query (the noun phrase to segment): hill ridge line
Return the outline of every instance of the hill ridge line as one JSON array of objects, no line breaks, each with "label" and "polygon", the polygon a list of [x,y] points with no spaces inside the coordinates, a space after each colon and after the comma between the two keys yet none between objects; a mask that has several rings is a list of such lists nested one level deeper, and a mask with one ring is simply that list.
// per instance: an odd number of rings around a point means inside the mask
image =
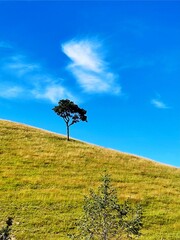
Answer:
[{"label": "hill ridge line", "polygon": [[[106,147],[92,143],[91,143],[74,138],[70,137],[72,138],[69,139],[77,141],[97,147],[105,149],[112,151],[118,152],[123,154],[132,156],[144,159],[145,160],[150,161],[156,164],[170,167],[178,169],[180,168],[173,166],[172,165],[159,162],[156,161],[152,159],[142,156],[141,156],[131,153],[124,152],[116,149]],[[66,135],[55,132],[38,127],[27,124],[26,123],[18,122],[11,120],[4,119],[0,118],[0,121],[4,121],[17,124],[32,128],[43,131],[44,132],[45,132],[66,138]]]}]

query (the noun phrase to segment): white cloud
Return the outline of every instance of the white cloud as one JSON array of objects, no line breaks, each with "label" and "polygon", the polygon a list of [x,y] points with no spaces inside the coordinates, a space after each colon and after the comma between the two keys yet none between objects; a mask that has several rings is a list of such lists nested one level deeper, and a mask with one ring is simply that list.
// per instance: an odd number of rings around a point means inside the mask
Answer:
[{"label": "white cloud", "polygon": [[120,93],[121,88],[116,84],[117,76],[116,74],[109,70],[107,62],[103,60],[102,47],[97,41],[83,40],[77,41],[79,40],[72,40],[62,45],[62,50],[66,55],[66,56],[70,58],[71,62],[68,66],[68,68],[72,73],[75,77],[77,81],[85,92],[92,93],[111,93],[116,94]]},{"label": "white cloud", "polygon": [[13,63],[8,65],[10,66],[5,66],[9,68],[9,70],[11,70],[15,72],[17,72],[15,73],[19,76],[22,76],[28,73],[33,73],[31,72],[39,68],[38,67],[38,66],[34,64],[28,64],[24,63],[20,62],[22,63]]},{"label": "white cloud", "polygon": [[[0,88],[1,92],[0,97],[9,99],[13,98],[36,99],[40,99],[49,101],[55,103],[64,98],[68,98],[79,103],[81,101],[79,96],[77,98],[77,95],[72,88],[72,85],[65,86],[64,82],[48,71],[39,63],[31,60],[27,55],[20,54],[13,48],[5,42],[0,42],[0,48],[11,48],[11,51],[10,51],[0,58],[0,79],[1,83]],[[104,61],[102,47],[97,41],[91,41],[87,40],[77,41],[73,40],[62,45],[63,52],[68,56],[71,61],[67,68],[72,73],[84,92],[93,93],[105,93],[120,94],[121,88],[116,83],[118,76],[109,69],[106,61]],[[80,91],[78,95],[83,94]]]},{"label": "white cloud", "polygon": [[24,75],[30,73],[40,70],[40,66],[37,64],[33,63],[29,61],[28,61],[26,57],[21,55],[15,55],[8,58],[3,65],[4,70],[7,70],[12,72],[18,76],[20,76],[19,77]]},{"label": "white cloud", "polygon": [[23,88],[18,86],[0,86],[0,97],[9,99],[10,98],[15,98],[19,96],[23,93]]},{"label": "white cloud", "polygon": [[78,67],[82,67],[84,69],[90,70],[94,72],[101,72],[104,64],[103,60],[101,59],[100,58],[98,54],[98,47],[99,47],[97,43],[88,41],[87,40],[83,41],[77,41],[73,40],[62,45],[62,49],[65,54],[72,60],[73,67],[78,66]]},{"label": "white cloud", "polygon": [[156,99],[152,99],[151,102],[152,105],[154,105],[154,107],[161,109],[165,109],[169,108],[165,103],[160,100]]},{"label": "white cloud", "polygon": [[116,86],[118,87],[113,86],[114,84],[114,80],[115,76],[111,73],[105,73],[99,74],[92,72],[86,71],[82,71],[82,69],[80,68],[75,67],[71,67],[71,69],[74,75],[80,84],[84,91],[89,92],[98,93],[109,92],[113,89],[113,93],[117,93],[117,95],[120,91],[120,87]]},{"label": "white cloud", "polygon": [[73,95],[65,88],[64,87],[57,84],[53,84],[51,85],[47,85],[45,89],[36,89],[32,91],[33,96],[38,99],[44,99],[49,100],[53,103],[57,103],[60,99],[65,98],[71,98],[69,99],[73,100],[75,99]]},{"label": "white cloud", "polygon": [[31,60],[29,60],[27,56],[16,54],[12,54],[7,57],[0,60],[1,64],[0,65],[0,77],[1,81],[0,90],[1,91],[0,96],[2,98],[13,99],[11,98],[39,99],[46,100],[54,103],[58,101],[62,98],[76,99],[65,86],[62,85],[62,80],[53,75],[48,73],[40,64],[35,63]]}]

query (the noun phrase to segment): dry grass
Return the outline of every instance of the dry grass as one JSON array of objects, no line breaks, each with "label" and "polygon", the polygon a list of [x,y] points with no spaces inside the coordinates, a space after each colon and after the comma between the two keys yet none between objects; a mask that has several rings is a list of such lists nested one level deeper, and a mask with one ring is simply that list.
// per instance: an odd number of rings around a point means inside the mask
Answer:
[{"label": "dry grass", "polygon": [[82,202],[84,195],[89,193],[90,188],[96,188],[100,185],[101,177],[105,169],[111,176],[113,185],[116,187],[120,201],[130,197],[134,202],[141,201],[144,207],[144,227],[142,239],[147,240],[176,240],[180,239],[179,210],[180,170],[176,168],[166,166],[134,156],[114,151],[77,141],[72,140],[68,143],[64,137],[38,129],[19,124],[0,120],[0,200],[0,222],[4,222],[7,216],[13,216],[15,221],[14,227],[14,234],[18,240],[33,239],[44,240],[67,239],[67,233],[73,229],[75,220],[81,213]]}]

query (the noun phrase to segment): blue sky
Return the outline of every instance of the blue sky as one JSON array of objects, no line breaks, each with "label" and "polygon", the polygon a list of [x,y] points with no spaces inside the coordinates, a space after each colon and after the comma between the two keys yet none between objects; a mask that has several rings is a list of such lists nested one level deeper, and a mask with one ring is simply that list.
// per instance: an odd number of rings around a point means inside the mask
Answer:
[{"label": "blue sky", "polygon": [[85,1],[58,1],[54,2],[42,1],[0,1],[0,118],[27,124],[63,134],[66,134],[64,121],[51,110],[61,99],[68,98],[87,110],[88,123],[79,123],[71,127],[70,132],[71,137],[102,146],[146,157],[159,162],[175,166],[180,166],[180,34],[180,2],[176,1]]}]

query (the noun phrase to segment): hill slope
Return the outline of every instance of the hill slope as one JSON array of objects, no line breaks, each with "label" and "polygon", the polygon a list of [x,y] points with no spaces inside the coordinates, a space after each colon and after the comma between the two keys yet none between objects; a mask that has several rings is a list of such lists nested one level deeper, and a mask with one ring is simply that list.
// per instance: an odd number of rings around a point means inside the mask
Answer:
[{"label": "hill slope", "polygon": [[134,156],[114,151],[73,140],[69,142],[62,136],[38,129],[11,122],[0,120],[0,222],[3,223],[9,215],[14,217],[14,234],[18,240],[33,239],[44,240],[67,239],[66,235],[74,226],[74,221],[80,215],[84,195],[88,194],[91,187],[96,189],[100,184],[101,177],[105,169],[111,176],[113,185],[117,190],[119,199],[123,200],[129,197],[134,201],[141,201],[144,207],[144,226],[142,239],[147,240],[152,240],[169,239],[176,240],[180,239],[180,225],[178,225],[179,212],[180,169],[166,166]]}]

